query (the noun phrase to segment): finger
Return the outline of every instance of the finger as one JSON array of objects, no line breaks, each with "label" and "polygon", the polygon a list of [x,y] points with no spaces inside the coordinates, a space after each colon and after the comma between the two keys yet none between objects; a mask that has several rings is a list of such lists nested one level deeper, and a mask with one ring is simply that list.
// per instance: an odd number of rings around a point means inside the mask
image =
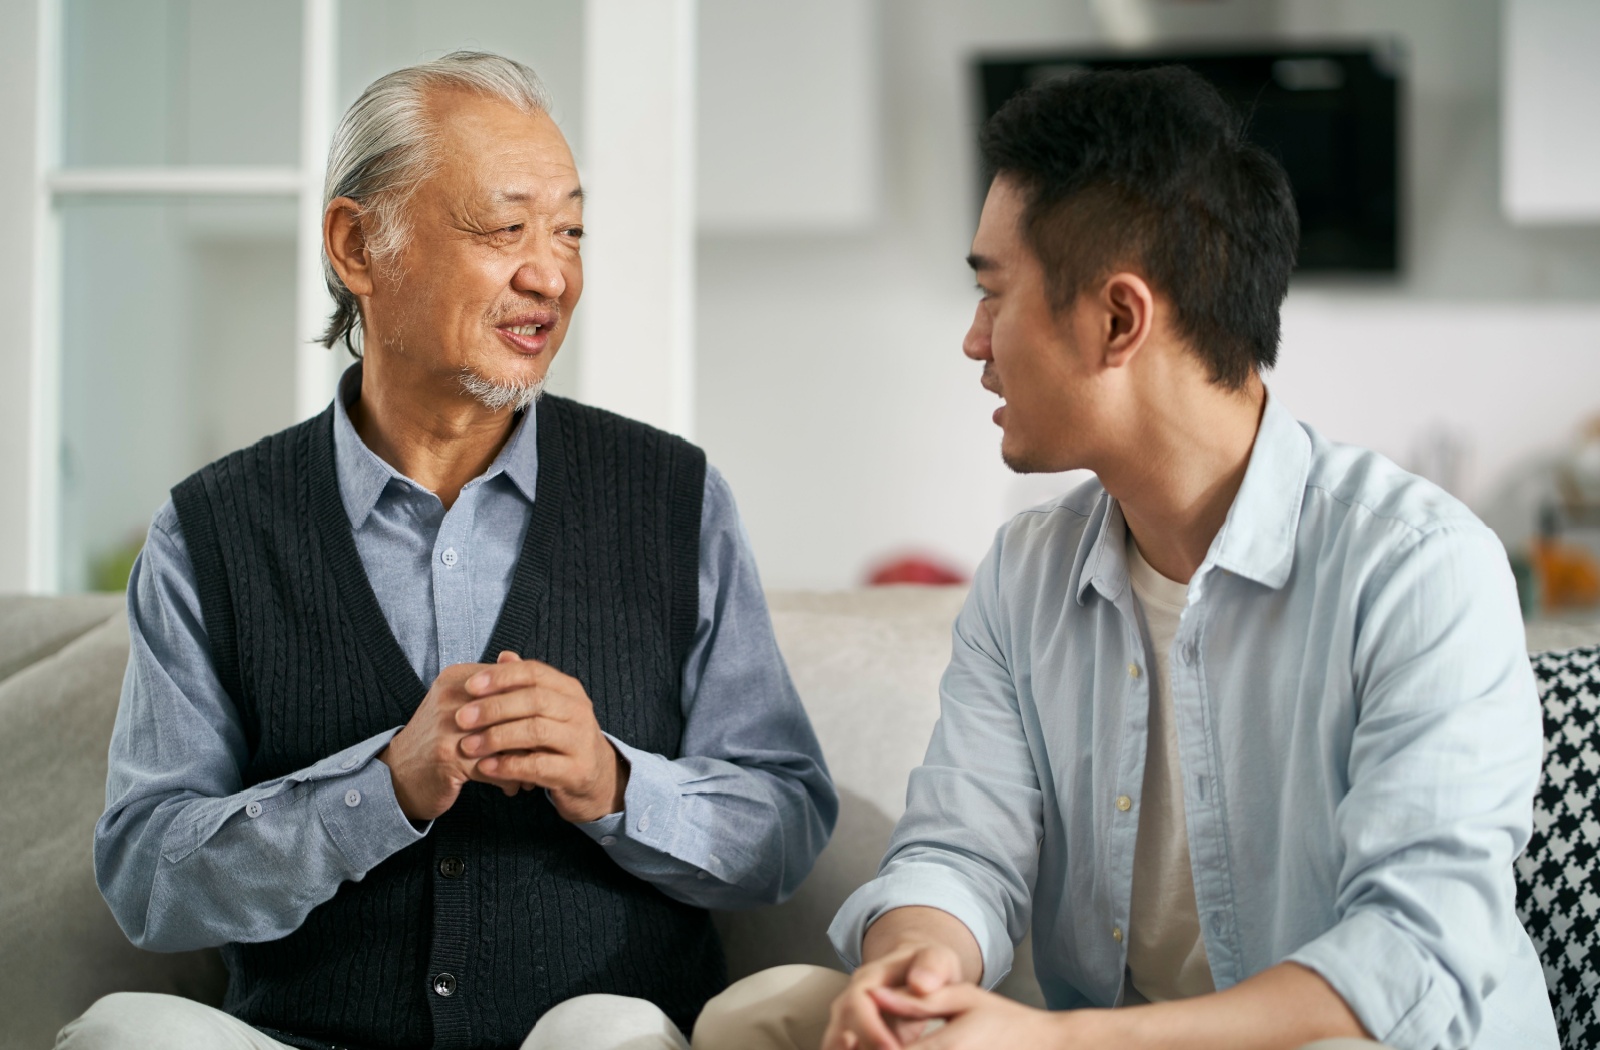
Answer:
[{"label": "finger", "polygon": [[521,661],[521,657],[513,651],[506,650],[499,653],[496,662],[498,664]]},{"label": "finger", "polygon": [[904,982],[915,994],[926,995],[954,982],[958,978],[959,961],[952,952],[944,949],[921,949],[913,956]]},{"label": "finger", "polygon": [[585,727],[583,731],[569,723],[542,716],[536,716],[501,723],[463,738],[458,745],[463,755],[480,758],[503,752],[542,750],[574,755],[586,740],[592,739],[593,733]]},{"label": "finger", "polygon": [[563,788],[576,779],[579,771],[579,765],[568,756],[547,752],[537,751],[522,754],[508,753],[490,756],[479,761],[476,767],[487,776],[498,779],[515,780],[545,788]]},{"label": "finger", "polygon": [[564,691],[583,692],[581,684],[575,679],[540,661],[529,659],[519,659],[497,663],[474,674],[466,682],[466,691],[475,696],[485,696],[515,688],[537,685],[544,685]]},{"label": "finger", "polygon": [[585,711],[593,719],[592,705],[564,693],[542,685],[516,689],[469,702],[457,709],[454,716],[457,727],[463,729],[474,729],[519,719],[541,716],[563,721],[582,717]]},{"label": "finger", "polygon": [[930,1008],[928,1004],[919,998],[894,989],[886,988],[872,988],[867,992],[881,1012],[894,1017],[917,1020],[927,1020],[936,1017],[945,1016]]},{"label": "finger", "polygon": [[984,993],[974,985],[949,985],[926,996],[917,996],[900,989],[886,988],[869,989],[869,993],[880,1009],[897,1016],[920,1019],[947,1018],[969,1011]]}]

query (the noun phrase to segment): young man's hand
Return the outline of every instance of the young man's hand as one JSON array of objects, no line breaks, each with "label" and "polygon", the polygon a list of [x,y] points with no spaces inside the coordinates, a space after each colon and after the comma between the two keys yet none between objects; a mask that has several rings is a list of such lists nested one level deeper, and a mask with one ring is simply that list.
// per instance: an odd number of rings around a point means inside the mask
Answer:
[{"label": "young man's hand", "polygon": [[863,961],[846,988],[833,1003],[821,1050],[897,1050],[924,1035],[929,1018],[884,1012],[876,995],[892,989],[917,998],[957,985],[973,986],[982,973],[982,958],[976,941],[963,923],[944,911],[925,907],[907,907],[891,910],[872,923],[863,942]]},{"label": "young man's hand", "polygon": [[1081,1022],[1088,1021],[1097,1011],[1052,1012],[1027,1006],[971,984],[953,984],[925,995],[911,995],[906,989],[874,988],[869,993],[884,1017],[902,1024],[925,1024],[937,1018],[946,1021],[940,1028],[916,1040],[915,1050],[994,1050],[998,1047],[1027,1047],[1031,1048],[1070,1047],[1086,1050],[1111,1050],[1114,1044],[1095,1038]]},{"label": "young man's hand", "polygon": [[481,668],[463,683],[470,700],[454,712],[454,724],[468,734],[460,740],[461,755],[475,761],[477,778],[496,783],[519,783],[523,788],[546,788],[560,816],[574,823],[587,823],[623,809],[629,769],[626,762],[599,728],[590,699],[580,681],[538,661],[520,659],[513,653],[501,653],[497,665]]}]

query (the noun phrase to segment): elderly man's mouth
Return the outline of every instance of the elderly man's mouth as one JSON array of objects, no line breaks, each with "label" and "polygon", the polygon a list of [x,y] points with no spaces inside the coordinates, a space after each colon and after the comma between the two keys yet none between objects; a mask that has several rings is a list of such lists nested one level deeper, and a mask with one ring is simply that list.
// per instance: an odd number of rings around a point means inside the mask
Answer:
[{"label": "elderly man's mouth", "polygon": [[549,335],[555,324],[555,317],[541,317],[536,319],[520,318],[514,323],[497,326],[496,330],[511,347],[520,353],[533,355],[542,352],[548,345]]}]

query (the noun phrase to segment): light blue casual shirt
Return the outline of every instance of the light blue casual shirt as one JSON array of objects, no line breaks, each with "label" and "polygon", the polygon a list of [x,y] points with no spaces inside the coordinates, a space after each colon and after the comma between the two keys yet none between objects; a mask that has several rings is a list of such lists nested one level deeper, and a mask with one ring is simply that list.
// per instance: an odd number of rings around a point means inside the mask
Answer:
[{"label": "light blue casual shirt", "polygon": [[[1193,579],[1169,660],[1191,863],[1206,953],[1219,990],[1289,959],[1322,974],[1378,1039],[1399,1049],[1555,1050],[1557,1037],[1538,959],[1514,912],[1513,859],[1528,841],[1542,749],[1540,710],[1506,556],[1495,536],[1452,497],[1373,453],[1328,442],[1269,398],[1244,480],[1222,528]],[[858,966],[864,930],[887,910],[912,904],[939,908],[962,920],[981,946],[987,987],[1010,971],[1015,945],[1031,925],[1037,976],[1051,1008],[1108,1007],[1121,1002],[1154,656],[1141,629],[1129,583],[1122,510],[1095,482],[1018,517],[1001,529],[954,627],[952,660],[941,684],[942,714],[877,878],[847,900],[829,931],[842,959]]]},{"label": "light blue casual shirt", "polygon": [[[106,809],[95,831],[96,879],[117,920],[135,945],[160,951],[279,939],[299,927],[311,909],[429,831],[406,820],[395,799],[387,766],[376,760],[398,726],[286,777],[244,786],[248,749],[243,726],[212,665],[191,562],[170,500],[156,515],[127,591],[131,652],[110,749]],[[631,767],[623,811],[581,826],[620,866],[680,901],[709,908],[741,908],[782,900],[801,883],[832,832],[838,803],[817,741],[777,648],[755,564],[725,480],[708,466],[702,511],[698,624],[682,676],[683,756],[673,761],[610,738]],[[487,471],[467,484],[448,511],[434,494],[397,472],[363,445],[344,407],[360,390],[358,365],[343,380],[333,419],[338,484],[361,560],[390,628],[421,680],[431,683],[443,666],[480,660],[505,598],[532,511],[538,469],[535,412],[527,412]]]}]

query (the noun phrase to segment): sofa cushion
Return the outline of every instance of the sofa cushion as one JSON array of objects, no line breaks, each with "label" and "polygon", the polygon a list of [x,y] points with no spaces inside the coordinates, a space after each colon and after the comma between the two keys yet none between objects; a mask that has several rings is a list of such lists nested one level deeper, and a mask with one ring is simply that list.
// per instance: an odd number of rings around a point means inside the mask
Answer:
[{"label": "sofa cushion", "polygon": [[1556,1019],[1566,1048],[1600,1047],[1600,879],[1600,662],[1600,646],[1538,655],[1532,660],[1544,706],[1545,751],[1543,775],[1534,807],[1534,832],[1528,846],[1516,863],[1519,914],[1543,962]]},{"label": "sofa cushion", "polygon": [[[93,882],[92,831],[104,803],[107,750],[129,646],[120,602],[44,601],[12,598],[0,602],[0,623],[39,621],[27,644],[35,654],[50,650],[53,639],[79,635],[0,682],[0,900],[0,945],[10,965],[0,991],[0,1047],[31,1050],[52,1045],[56,1030],[103,994],[119,990],[171,992],[210,1002],[220,1001],[224,977],[215,952],[160,955],[133,948],[116,925]],[[93,614],[101,622],[85,632],[76,630]],[[18,617],[15,602],[31,615]]]},{"label": "sofa cushion", "polygon": [[[841,797],[840,821],[812,874],[790,901],[776,907],[719,916],[733,979],[769,966],[795,962],[842,968],[825,934],[844,898],[875,875],[894,825],[903,812],[910,771],[920,763],[939,713],[938,683],[950,656],[951,626],[967,592],[955,587],[893,586],[848,592],[772,592],[768,595],[776,636],[814,726]],[[1018,949],[1014,969],[998,990],[1020,1001],[1044,1005],[1031,967],[1031,942]]]}]

